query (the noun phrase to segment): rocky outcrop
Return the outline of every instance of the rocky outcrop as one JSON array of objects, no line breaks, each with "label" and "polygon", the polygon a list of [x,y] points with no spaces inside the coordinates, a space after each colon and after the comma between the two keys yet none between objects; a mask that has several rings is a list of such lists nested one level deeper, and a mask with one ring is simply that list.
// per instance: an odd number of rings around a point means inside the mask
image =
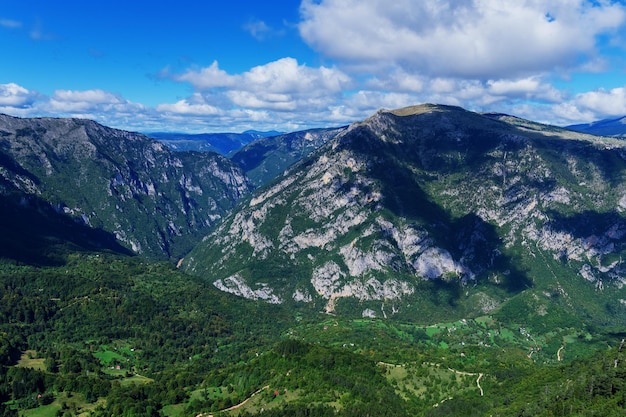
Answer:
[{"label": "rocky outcrop", "polygon": [[55,209],[91,227],[102,229],[115,235],[119,241],[137,253],[156,258],[175,258],[184,254],[243,196],[249,192],[251,187],[242,171],[225,158],[215,154],[203,153],[174,153],[162,144],[143,135],[109,128],[88,120],[43,118],[39,119],[21,119],[0,114],[0,177],[21,193],[46,200]]},{"label": "rocky outcrop", "polygon": [[[556,267],[604,289],[610,281],[622,286],[624,272],[620,257],[625,248],[626,225],[620,213],[626,208],[626,182],[620,178],[626,166],[623,142],[581,134],[504,115],[481,115],[452,107],[425,105],[391,112],[381,111],[363,122],[352,125],[306,159],[294,165],[270,187],[263,189],[226,219],[186,258],[185,269],[214,280],[218,286],[228,276],[246,276],[246,285],[268,287],[283,301],[314,303],[322,300],[325,312],[334,312],[339,301],[349,299],[362,303],[364,316],[393,314],[435,288],[449,288],[474,300],[473,312],[490,312],[507,298],[480,291],[472,297],[469,288],[500,285],[509,295],[530,287],[541,279],[554,279]],[[524,264],[546,259],[546,277],[531,276]]]}]

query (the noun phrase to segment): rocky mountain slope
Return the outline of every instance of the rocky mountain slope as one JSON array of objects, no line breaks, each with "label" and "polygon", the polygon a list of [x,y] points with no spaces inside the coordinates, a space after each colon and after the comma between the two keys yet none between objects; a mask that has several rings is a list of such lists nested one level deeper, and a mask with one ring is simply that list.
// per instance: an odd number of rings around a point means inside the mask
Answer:
[{"label": "rocky mountain slope", "polygon": [[290,165],[303,158],[343,131],[345,127],[340,128],[314,129],[278,135],[257,140],[247,145],[232,155],[231,160],[242,167],[255,186],[261,186],[271,181],[284,172]]},{"label": "rocky mountain slope", "polygon": [[143,135],[109,128],[87,120],[42,118],[22,119],[0,114],[0,197],[7,212],[20,213],[25,208],[39,212],[51,209],[58,216],[72,219],[76,223],[112,236],[133,252],[155,258],[176,258],[182,255],[251,188],[243,172],[224,157],[211,153],[175,153],[162,144]]},{"label": "rocky mountain slope", "polygon": [[626,241],[626,223],[623,213],[626,208],[626,149],[621,141],[587,135],[499,114],[478,114],[455,107],[424,105],[392,111],[380,111],[362,123],[355,123],[229,214],[185,259],[184,269],[212,281],[218,289],[248,298],[273,303],[307,304],[323,311],[385,317],[394,315],[413,320],[425,314],[443,316],[509,311],[524,320],[557,318],[562,312],[591,320],[604,320],[607,312],[625,311],[626,297],[623,293],[626,269],[622,262]]}]

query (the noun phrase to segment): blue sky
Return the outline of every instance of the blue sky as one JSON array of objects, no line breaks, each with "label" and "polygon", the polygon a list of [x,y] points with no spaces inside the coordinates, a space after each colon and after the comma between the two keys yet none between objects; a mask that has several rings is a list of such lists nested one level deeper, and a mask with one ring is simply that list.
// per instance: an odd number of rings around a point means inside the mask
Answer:
[{"label": "blue sky", "polygon": [[136,131],[237,132],[249,129],[290,131],[316,127],[339,126],[364,119],[380,108],[390,109],[427,102],[458,105],[474,111],[498,111],[550,124],[564,125],[626,115],[626,5],[624,1],[586,0],[394,0],[278,0],[267,2],[241,0],[217,1],[148,1],[0,0],[0,112],[21,117],[53,116],[90,118],[109,126]]}]

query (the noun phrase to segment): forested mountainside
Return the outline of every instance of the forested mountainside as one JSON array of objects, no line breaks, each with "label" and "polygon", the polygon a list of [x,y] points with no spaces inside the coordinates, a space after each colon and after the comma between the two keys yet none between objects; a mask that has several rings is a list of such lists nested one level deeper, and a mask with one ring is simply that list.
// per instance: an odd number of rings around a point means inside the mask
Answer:
[{"label": "forested mountainside", "polygon": [[[226,158],[213,153],[175,153],[162,144],[143,135],[109,128],[88,120],[43,118],[39,119],[22,119],[0,114],[0,171],[2,204],[8,212],[20,213],[25,208],[25,214],[38,211],[38,207],[47,205],[60,215],[70,217],[80,224],[113,236],[124,246],[136,253],[150,257],[175,259],[181,256],[251,188],[243,172]],[[28,220],[18,219],[13,225],[17,227]],[[19,229],[9,232],[19,236]]]},{"label": "forested mountainside", "polygon": [[139,258],[97,253],[68,253],[65,265],[38,267],[6,263],[0,265],[0,415],[13,416],[197,416],[398,416],[619,416],[626,409],[624,334],[610,333],[601,327],[562,322],[547,327],[527,322],[522,309],[515,317],[496,313],[448,322],[428,321],[428,311],[410,321],[364,318],[353,319],[319,313],[310,309],[252,301],[216,290],[208,281],[187,276],[167,264],[146,263]]},{"label": "forested mountainside", "polygon": [[[624,253],[626,193],[624,147],[622,141],[577,133],[500,114],[479,114],[448,106],[425,105],[377,113],[368,119],[320,138],[320,145],[280,176],[254,192],[242,169],[216,154],[174,153],[146,137],[81,120],[0,118],[0,394],[0,416],[334,416],[619,416],[626,408]],[[297,133],[243,158],[262,168],[257,179],[268,173],[273,155],[294,155],[302,136]],[[177,258],[176,252],[187,254],[177,269],[171,262],[157,263],[151,258]],[[208,230],[206,237],[188,255],[185,249]]]},{"label": "forested mountainside", "polygon": [[391,111],[382,111],[361,123],[356,123],[289,170],[269,187],[259,191],[227,216],[185,259],[184,269],[213,282],[216,287],[247,298],[275,303],[307,304],[324,311],[370,317],[445,318],[485,314],[517,305],[534,320],[552,320],[563,315],[622,325],[625,309],[623,256],[626,242],[626,225],[622,211],[626,208],[625,153],[624,142],[587,135],[499,114],[482,115],[454,107],[426,105]]},{"label": "forested mountainside", "polygon": [[246,173],[254,185],[258,187],[267,184],[283,173],[292,164],[305,157],[343,131],[345,127],[340,128],[314,129],[289,133],[261,139],[252,142],[236,152],[231,156],[231,160],[240,166]]}]

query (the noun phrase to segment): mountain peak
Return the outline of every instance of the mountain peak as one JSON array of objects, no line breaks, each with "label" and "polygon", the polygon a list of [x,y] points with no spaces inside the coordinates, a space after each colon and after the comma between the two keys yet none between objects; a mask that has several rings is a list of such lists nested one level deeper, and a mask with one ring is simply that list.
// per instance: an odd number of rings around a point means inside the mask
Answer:
[{"label": "mountain peak", "polygon": [[[626,254],[626,222],[620,213],[626,210],[626,188],[620,180],[626,167],[624,148],[615,142],[502,115],[482,115],[456,107],[429,104],[382,112],[351,126],[266,188],[233,212],[187,256],[184,265],[188,271],[212,280],[217,288],[251,299],[311,304],[326,312],[387,316],[396,313],[409,320],[426,312],[443,315],[488,313],[506,304],[509,299],[528,290],[547,303],[547,295],[571,283],[569,300],[613,283],[619,287],[626,270],[617,259]],[[555,280],[559,276],[578,277],[567,281]]]},{"label": "mountain peak", "polygon": [[393,110],[383,110],[383,112],[391,113],[397,116],[410,116],[433,112],[437,111],[442,112],[459,111],[466,112],[468,111],[460,107],[454,106],[437,104],[425,103],[426,104],[415,105],[397,109]]}]

